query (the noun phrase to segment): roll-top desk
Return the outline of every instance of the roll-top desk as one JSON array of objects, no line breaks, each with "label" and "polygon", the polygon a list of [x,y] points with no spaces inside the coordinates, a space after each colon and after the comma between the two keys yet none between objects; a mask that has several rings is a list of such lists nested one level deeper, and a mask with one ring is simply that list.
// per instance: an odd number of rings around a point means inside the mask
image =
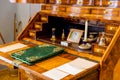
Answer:
[{"label": "roll-top desk", "polygon": [[[13,50],[6,52],[0,52],[0,59],[8,63],[12,66],[16,66],[18,67],[19,79],[22,80],[28,80],[26,79],[35,80],[51,80],[50,78],[42,75],[42,73],[50,70],[54,68],[69,62],[72,61],[78,57],[82,58],[86,60],[91,61],[96,63],[97,64],[84,70],[75,75],[70,74],[62,79],[63,80],[77,80],[75,79],[82,80],[119,80],[120,78],[118,74],[120,73],[119,69],[120,47],[120,26],[119,22],[120,20],[120,11],[119,7],[120,5],[120,1],[118,0],[77,0],[79,1],[73,0],[60,0],[60,2],[55,0],[38,0],[30,1],[26,0],[26,2],[31,3],[41,3],[41,8],[40,12],[36,13],[36,15],[31,19],[23,30],[18,37],[16,41],[3,45],[0,46],[1,48],[4,47],[18,43],[22,43],[28,46],[23,48]],[[35,45],[46,44],[46,43],[61,47],[65,50],[64,54],[60,54],[49,58],[39,62],[31,66],[16,60],[10,56],[12,53],[32,47]],[[100,46],[96,41],[90,42],[92,44],[92,48],[88,50],[82,50],[77,47],[82,43],[83,37],[83,35],[81,38],[79,43],[71,43],[70,45],[66,46],[61,45],[61,41],[63,41],[62,34],[64,28],[64,41],[66,41],[69,34],[71,28],[72,28],[85,31],[85,21],[88,20],[88,35],[92,34],[90,33],[92,32],[96,33],[105,32],[105,34],[107,42],[105,46]],[[51,40],[52,32],[53,34],[52,29],[55,28],[55,34],[56,40]],[[97,37],[101,36],[101,34],[97,35]],[[18,2],[20,1],[15,1]]]}]

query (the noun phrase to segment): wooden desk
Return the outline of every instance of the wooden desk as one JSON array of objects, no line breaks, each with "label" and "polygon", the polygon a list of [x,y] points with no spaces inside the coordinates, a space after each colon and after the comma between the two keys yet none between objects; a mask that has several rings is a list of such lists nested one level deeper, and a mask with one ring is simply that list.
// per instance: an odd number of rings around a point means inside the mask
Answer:
[{"label": "wooden desk", "polygon": [[[10,53],[11,54],[14,52],[28,48],[36,44],[34,44],[32,43],[40,44],[44,44],[42,42],[32,41],[33,43],[30,42],[25,43],[25,41],[24,43],[27,45],[29,46],[20,49],[14,50],[11,51],[6,53],[0,52],[0,59],[8,63],[13,65],[14,67],[14,65],[18,67],[19,75],[19,79],[22,80],[32,79],[33,80],[51,80],[50,78],[46,77],[41,74],[42,73],[44,72],[52,69],[59,66],[71,61],[77,58],[79,56],[72,55],[74,54],[70,54],[66,52],[65,52],[62,54],[60,54],[56,56],[40,61],[34,65],[30,66],[26,64],[19,62],[14,59],[10,57]],[[74,80],[79,78],[80,79],[87,80],[87,77],[90,80],[98,80],[99,77],[98,76],[99,63],[97,64],[96,65],[85,70],[81,72],[76,75],[69,75],[66,77],[61,80]],[[1,47],[7,46],[12,44],[19,43],[23,43],[23,42],[19,41],[14,41],[16,42],[13,42],[0,46]]]}]

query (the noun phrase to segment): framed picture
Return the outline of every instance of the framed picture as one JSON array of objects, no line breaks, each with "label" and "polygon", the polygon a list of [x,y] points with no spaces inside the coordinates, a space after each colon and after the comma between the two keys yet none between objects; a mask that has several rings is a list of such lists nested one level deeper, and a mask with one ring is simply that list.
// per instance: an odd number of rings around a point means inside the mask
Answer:
[{"label": "framed picture", "polygon": [[75,43],[79,43],[80,39],[83,34],[83,30],[75,29],[70,29],[69,36],[68,34],[67,41]]}]

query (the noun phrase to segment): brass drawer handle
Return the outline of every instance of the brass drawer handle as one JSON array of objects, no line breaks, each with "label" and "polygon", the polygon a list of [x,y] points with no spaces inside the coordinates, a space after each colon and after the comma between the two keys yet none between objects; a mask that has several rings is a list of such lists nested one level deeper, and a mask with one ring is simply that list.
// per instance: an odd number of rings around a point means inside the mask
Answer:
[{"label": "brass drawer handle", "polygon": [[111,5],[112,3],[113,2],[109,1],[108,4]]},{"label": "brass drawer handle", "polygon": [[80,1],[77,3],[81,4],[83,2]]},{"label": "brass drawer handle", "polygon": [[108,11],[104,11],[104,14],[108,14]]},{"label": "brass drawer handle", "polygon": [[77,4],[81,4],[82,2],[83,1],[77,0]]}]

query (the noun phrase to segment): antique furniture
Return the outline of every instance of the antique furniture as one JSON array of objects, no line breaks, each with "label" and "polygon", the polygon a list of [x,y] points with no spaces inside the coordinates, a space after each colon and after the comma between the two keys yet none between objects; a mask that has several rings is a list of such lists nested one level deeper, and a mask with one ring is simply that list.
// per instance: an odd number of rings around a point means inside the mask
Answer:
[{"label": "antique furniture", "polygon": [[[119,20],[120,22],[119,4],[119,0],[112,1],[114,0],[76,0],[61,0],[57,2],[58,1],[52,0],[23,0],[25,1],[19,0],[14,0],[15,2],[34,3],[41,3],[41,10],[32,18],[24,29],[18,37],[16,41],[3,45],[0,46],[0,59],[14,66],[18,67],[19,79],[22,80],[32,79],[33,80],[51,80],[51,78],[46,76],[42,74],[53,69],[70,62],[76,60],[77,58],[81,58],[91,62],[95,62],[96,64],[89,67],[75,75],[70,74],[61,79],[64,80],[77,80],[75,79],[84,80],[119,80],[120,78],[118,74],[120,73],[119,69],[120,55],[119,56],[120,50],[119,51],[120,45],[120,27]],[[64,48],[64,52],[55,56],[48,58],[38,62],[31,66],[17,60],[11,57],[12,54],[18,51],[26,50],[26,49],[34,47],[36,45],[40,45],[42,44],[49,44],[57,46]],[[106,45],[99,45],[99,42],[95,41],[89,41],[89,42],[92,46],[92,48],[88,50],[82,50],[77,47],[82,43],[84,34],[80,39],[81,39],[79,43],[74,43],[74,42],[67,46],[61,45],[61,41],[63,41],[62,34],[63,36],[63,28],[64,30],[64,40],[67,40],[67,36],[69,35],[70,29],[75,28],[73,29],[83,30],[84,32],[85,26],[85,21],[87,20],[89,21],[88,26],[88,36],[89,38],[89,33],[95,33],[94,35],[92,34],[92,38],[98,38],[101,36],[100,32],[105,32],[104,37],[105,35],[106,41]],[[54,34],[54,41],[52,37],[52,41],[51,38]],[[78,62],[81,65],[87,65],[88,67],[88,64],[81,64]],[[6,48],[9,50],[4,50],[4,48]],[[14,48],[9,48],[12,46]]]}]

